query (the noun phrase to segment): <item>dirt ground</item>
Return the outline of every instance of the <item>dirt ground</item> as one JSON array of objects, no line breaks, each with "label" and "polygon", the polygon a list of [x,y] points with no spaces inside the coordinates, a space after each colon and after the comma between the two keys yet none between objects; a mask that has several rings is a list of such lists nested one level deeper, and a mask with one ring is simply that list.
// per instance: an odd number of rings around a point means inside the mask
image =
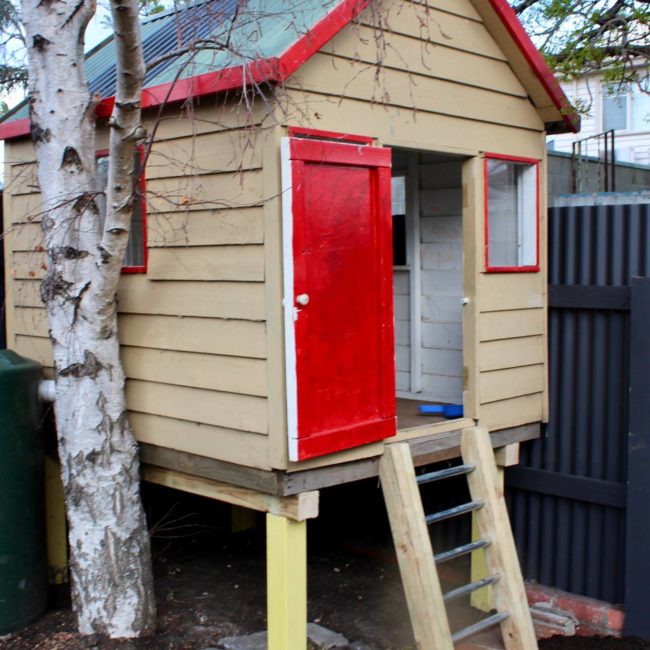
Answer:
[{"label": "dirt ground", "polygon": [[[146,487],[145,495],[153,536],[155,585],[158,608],[158,628],[155,637],[131,642],[112,642],[80,637],[75,631],[74,619],[69,608],[52,609],[35,624],[0,640],[1,650],[71,650],[95,648],[127,648],[135,650],[200,650],[217,647],[224,637],[256,632],[266,629],[264,516],[257,516],[255,529],[231,533],[231,512],[227,506],[158,488]],[[378,486],[372,481],[324,492],[320,518],[309,523],[309,619],[344,635],[351,641],[362,641],[374,650],[410,650],[414,648],[406,607]],[[633,640],[557,638],[540,643],[542,650],[588,649],[635,650],[650,649],[650,644]],[[453,628],[469,623],[473,615],[467,607],[457,606],[451,613]],[[446,574],[452,585],[463,579],[467,566],[458,565],[449,569]]]}]

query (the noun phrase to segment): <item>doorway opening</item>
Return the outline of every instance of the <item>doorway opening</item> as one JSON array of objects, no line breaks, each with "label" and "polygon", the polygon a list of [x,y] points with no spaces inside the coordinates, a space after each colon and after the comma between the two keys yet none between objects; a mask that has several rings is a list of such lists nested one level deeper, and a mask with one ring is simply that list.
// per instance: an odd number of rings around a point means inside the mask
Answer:
[{"label": "doorway opening", "polygon": [[392,198],[394,265],[393,275],[394,287],[396,390],[398,401],[398,429],[425,424],[425,419],[418,415],[418,404],[463,404],[463,270],[462,167],[465,157],[393,148],[392,153]]}]

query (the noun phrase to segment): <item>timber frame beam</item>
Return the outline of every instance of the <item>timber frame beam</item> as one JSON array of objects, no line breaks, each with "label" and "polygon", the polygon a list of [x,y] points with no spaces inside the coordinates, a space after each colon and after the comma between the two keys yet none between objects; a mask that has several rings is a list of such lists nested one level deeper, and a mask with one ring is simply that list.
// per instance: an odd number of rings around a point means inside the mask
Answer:
[{"label": "timber frame beam", "polygon": [[[187,480],[195,477],[199,482],[187,484],[199,489],[215,489],[215,485],[223,484],[223,495],[233,491],[232,486],[240,486],[257,495],[256,502],[261,503],[262,494],[285,498],[319,490],[323,488],[378,476],[380,456],[325,467],[289,472],[278,470],[266,470],[248,467],[176,450],[159,447],[145,443],[140,445],[144,480],[150,481],[151,476],[161,477],[166,474],[165,481]],[[460,456],[461,429],[408,440],[415,466],[421,466]],[[490,438],[493,448],[499,448],[540,437],[540,427],[539,423],[491,432]],[[269,513],[267,501],[261,508],[216,496],[212,497]],[[170,483],[161,483],[170,487],[177,487]],[[209,496],[203,492],[195,492]],[[386,444],[392,444],[389,439]]]},{"label": "timber frame beam", "polygon": [[149,466],[142,466],[141,472],[143,480],[152,483],[225,502],[237,506],[243,507],[300,522],[317,517],[319,508],[319,493],[315,491],[304,492],[296,495],[283,497],[270,495],[248,488],[236,486],[210,479],[198,477],[169,469]]}]

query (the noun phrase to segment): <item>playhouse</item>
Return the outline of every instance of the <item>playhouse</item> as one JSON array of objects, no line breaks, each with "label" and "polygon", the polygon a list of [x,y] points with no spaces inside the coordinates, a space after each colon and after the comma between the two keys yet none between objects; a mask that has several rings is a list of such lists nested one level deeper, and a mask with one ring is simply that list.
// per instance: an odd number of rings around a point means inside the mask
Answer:
[{"label": "playhouse", "polygon": [[[577,129],[577,117],[505,0],[393,0],[377,3],[355,0],[304,1],[288,12],[277,3],[257,19],[254,39],[248,25],[231,29],[242,48],[226,63],[224,53],[198,52],[192,60],[161,65],[149,72],[143,99],[145,123],[155,139],[142,176],[144,190],[119,291],[120,330],[131,420],[145,463],[283,496],[372,475],[387,441],[409,440],[423,462],[458,454],[458,431],[476,424],[489,428],[495,447],[534,437],[547,417],[545,134]],[[51,368],[48,329],[37,286],[46,264],[40,236],[39,196],[26,107],[20,105],[0,123],[0,135],[5,141],[5,250],[8,347]],[[105,148],[113,82],[110,39],[88,55],[90,88],[107,98],[98,106],[98,157]],[[150,19],[143,27],[145,54],[171,48],[179,17],[174,12]],[[462,403],[465,415],[455,420],[417,415],[417,404]],[[209,30],[209,1],[186,10],[202,13],[201,30]]]}]

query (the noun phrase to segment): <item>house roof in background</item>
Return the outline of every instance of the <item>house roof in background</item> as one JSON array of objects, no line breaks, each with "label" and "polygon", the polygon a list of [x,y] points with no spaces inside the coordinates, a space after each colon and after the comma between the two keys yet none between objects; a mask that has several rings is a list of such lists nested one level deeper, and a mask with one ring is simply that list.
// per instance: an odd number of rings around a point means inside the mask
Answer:
[{"label": "house roof in background", "polygon": [[[146,73],[142,102],[144,108],[263,83],[279,83],[285,80],[368,5],[372,0],[292,0],[288,9],[286,0],[248,0],[245,13],[236,11],[240,0],[206,0],[148,18],[142,25],[143,52],[147,64],[204,40],[209,42],[207,46],[165,59]],[[547,124],[564,124],[564,130],[575,130],[579,120],[545,62],[528,37],[506,0],[472,0],[492,34],[501,44],[505,40],[515,54],[514,70],[530,94],[536,106],[547,111],[542,117]],[[86,69],[90,91],[103,98],[97,109],[98,117],[110,116],[114,100],[115,84],[115,44],[111,35],[86,55]],[[27,102],[23,101],[3,117],[0,123],[0,139],[10,139],[27,135],[30,127]],[[222,50],[211,46],[215,42],[223,45]]]}]

